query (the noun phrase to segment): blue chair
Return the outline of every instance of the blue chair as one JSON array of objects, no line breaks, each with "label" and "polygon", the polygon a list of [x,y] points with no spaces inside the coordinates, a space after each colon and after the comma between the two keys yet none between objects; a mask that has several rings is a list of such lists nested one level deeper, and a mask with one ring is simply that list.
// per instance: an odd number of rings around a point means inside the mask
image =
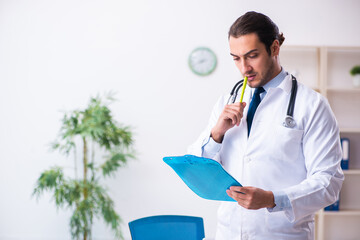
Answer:
[{"label": "blue chair", "polygon": [[129,222],[129,226],[132,240],[201,240],[205,237],[203,219],[200,217],[187,216],[171,215],[161,215],[157,216],[152,216],[139,219]]}]

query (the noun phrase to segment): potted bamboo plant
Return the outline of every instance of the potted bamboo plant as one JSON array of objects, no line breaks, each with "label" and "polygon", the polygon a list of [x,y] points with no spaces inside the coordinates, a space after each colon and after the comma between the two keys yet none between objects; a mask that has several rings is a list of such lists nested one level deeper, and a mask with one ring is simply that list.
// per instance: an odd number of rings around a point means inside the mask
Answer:
[{"label": "potted bamboo plant", "polygon": [[[124,165],[129,159],[134,158],[132,148],[133,143],[132,134],[128,127],[123,127],[114,119],[108,106],[114,99],[109,94],[104,102],[99,96],[91,99],[86,109],[82,110],[76,110],[65,114],[62,120],[62,124],[58,138],[52,145],[52,149],[60,151],[63,155],[70,155],[74,156],[74,175],[71,177],[65,174],[62,167],[56,166],[42,172],[36,183],[33,195],[39,198],[45,191],[52,192],[54,203],[59,208],[68,209],[72,209],[72,215],[70,221],[70,228],[72,239],[91,239],[91,231],[94,218],[102,218],[107,225],[114,231],[114,234],[117,239],[123,239],[120,227],[121,219],[114,209],[114,203],[103,184],[102,178],[113,176],[118,168]],[[81,156],[81,169],[77,168],[77,155]]]}]

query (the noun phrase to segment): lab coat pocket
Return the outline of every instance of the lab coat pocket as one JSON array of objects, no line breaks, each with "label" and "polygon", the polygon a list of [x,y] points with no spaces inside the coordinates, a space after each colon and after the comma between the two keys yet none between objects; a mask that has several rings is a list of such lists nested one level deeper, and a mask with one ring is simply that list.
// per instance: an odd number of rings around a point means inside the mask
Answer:
[{"label": "lab coat pocket", "polygon": [[295,129],[289,128],[282,126],[276,126],[274,129],[274,133],[275,139],[273,139],[272,143],[274,151],[273,157],[280,160],[284,160],[293,159],[293,158],[298,156],[302,141],[303,133],[304,131],[299,129]]}]

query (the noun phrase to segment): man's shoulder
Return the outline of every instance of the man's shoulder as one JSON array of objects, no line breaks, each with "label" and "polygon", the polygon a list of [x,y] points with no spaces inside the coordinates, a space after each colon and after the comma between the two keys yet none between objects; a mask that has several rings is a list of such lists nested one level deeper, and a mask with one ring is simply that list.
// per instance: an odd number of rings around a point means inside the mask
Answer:
[{"label": "man's shoulder", "polygon": [[298,82],[297,98],[302,98],[304,101],[309,102],[324,101],[326,102],[327,101],[325,97],[322,95],[316,90],[300,82]]}]

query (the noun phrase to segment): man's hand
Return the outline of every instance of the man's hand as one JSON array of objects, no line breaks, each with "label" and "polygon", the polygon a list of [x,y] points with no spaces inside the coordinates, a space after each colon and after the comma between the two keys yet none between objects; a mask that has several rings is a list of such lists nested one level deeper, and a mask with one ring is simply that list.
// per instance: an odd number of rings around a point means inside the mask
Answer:
[{"label": "man's hand", "polygon": [[213,128],[211,132],[211,136],[214,140],[216,142],[221,143],[226,132],[228,130],[236,125],[239,126],[241,120],[243,116],[243,111],[246,105],[245,101],[241,103],[239,102],[236,103],[228,105],[225,106],[216,124]]},{"label": "man's hand", "polygon": [[253,187],[244,187],[232,186],[231,188],[226,191],[229,196],[238,202],[239,205],[247,209],[254,209],[254,210],[262,208],[271,208],[275,207],[274,196],[272,192],[270,191],[266,191],[262,189]]}]

